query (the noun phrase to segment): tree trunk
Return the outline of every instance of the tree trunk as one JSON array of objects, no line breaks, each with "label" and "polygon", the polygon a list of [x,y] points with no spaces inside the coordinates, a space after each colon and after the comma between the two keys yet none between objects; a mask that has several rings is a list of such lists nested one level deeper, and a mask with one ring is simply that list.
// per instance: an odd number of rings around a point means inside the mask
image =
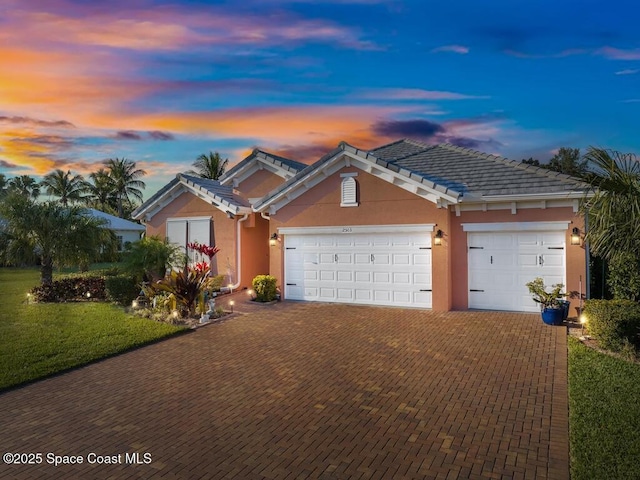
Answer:
[{"label": "tree trunk", "polygon": [[53,278],[53,263],[51,258],[43,257],[41,261],[41,284],[46,285],[51,285],[53,281],[52,276]]}]

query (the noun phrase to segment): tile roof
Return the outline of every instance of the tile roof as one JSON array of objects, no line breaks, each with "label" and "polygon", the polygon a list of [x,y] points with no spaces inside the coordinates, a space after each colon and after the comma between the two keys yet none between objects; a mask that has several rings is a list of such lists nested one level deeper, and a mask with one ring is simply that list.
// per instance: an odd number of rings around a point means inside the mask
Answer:
[{"label": "tile roof", "polygon": [[230,169],[221,176],[219,180],[224,183],[230,178],[253,162],[257,158],[265,160],[277,166],[279,166],[289,171],[294,174],[308,166],[307,165],[287,158],[272,154],[256,148],[252,152],[251,154]]},{"label": "tile roof", "polygon": [[375,156],[401,168],[414,172],[438,184],[459,192],[464,196],[479,196],[522,195],[584,191],[588,190],[588,185],[578,179],[566,175],[501,157],[449,144],[428,145],[410,140],[401,140],[369,151]]},{"label": "tile roof", "polygon": [[199,189],[204,193],[211,197],[216,197],[228,205],[233,206],[250,206],[247,200],[233,193],[233,187],[224,185],[221,185],[219,181],[199,177],[185,174],[179,174],[179,177],[187,181],[191,186]]}]

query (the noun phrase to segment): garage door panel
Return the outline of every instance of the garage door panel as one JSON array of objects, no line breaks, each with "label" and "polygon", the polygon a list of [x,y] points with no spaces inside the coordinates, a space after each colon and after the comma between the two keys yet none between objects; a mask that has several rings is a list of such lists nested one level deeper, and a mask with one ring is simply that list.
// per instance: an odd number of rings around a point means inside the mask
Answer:
[{"label": "garage door panel", "polygon": [[382,303],[386,303],[386,304],[390,303],[392,298],[391,295],[391,291],[387,290],[374,290],[373,293],[373,298],[375,302]]},{"label": "garage door panel", "polygon": [[409,285],[411,282],[411,277],[410,273],[406,272],[394,272],[393,275],[393,283],[396,284],[402,284]]},{"label": "garage door panel", "polygon": [[342,282],[352,282],[354,277],[353,276],[353,272],[351,271],[338,271],[337,274],[337,281]]},{"label": "garage door panel", "polygon": [[332,265],[334,262],[335,255],[332,253],[322,253],[318,256],[319,260],[319,264],[324,265]]},{"label": "garage door panel", "polygon": [[413,283],[414,285],[422,288],[431,287],[432,281],[432,277],[431,273],[413,273]]},{"label": "garage door panel", "polygon": [[[318,274],[319,272],[315,270],[305,270],[303,276],[304,280],[313,281],[317,281],[319,278]],[[293,277],[289,278],[289,280],[298,280],[302,277],[298,276]]]},{"label": "garage door panel", "polygon": [[376,265],[391,265],[390,254],[376,253],[373,258],[374,258],[373,263]]},{"label": "garage door panel", "polygon": [[468,267],[469,307],[474,308],[498,310],[539,311],[539,307],[532,299],[525,284],[537,277],[542,277],[546,284],[565,283],[565,265],[564,232],[468,232],[468,247],[477,247],[468,249]]},{"label": "garage door panel", "polygon": [[339,300],[344,301],[350,301],[354,299],[354,291],[351,289],[343,289],[339,288],[338,290],[337,288],[337,296]]},{"label": "garage door panel", "polygon": [[409,254],[393,254],[392,257],[393,265],[409,265],[410,263],[410,258]]},{"label": "garage door panel", "polygon": [[390,283],[390,272],[373,272],[373,283]]},{"label": "garage door panel", "polygon": [[413,264],[417,266],[424,266],[431,270],[431,254],[429,253],[414,253],[412,256],[413,260]]},{"label": "garage door panel", "polygon": [[354,295],[356,300],[359,301],[365,301],[369,302],[372,301],[372,291],[368,289],[354,289]]},{"label": "garage door panel", "polygon": [[336,272],[332,271],[323,270],[321,271],[320,272],[320,281],[335,281],[336,279]]},{"label": "garage door panel", "polygon": [[354,256],[354,262],[359,265],[368,264],[372,263],[371,262],[371,254],[365,253],[356,253]]}]

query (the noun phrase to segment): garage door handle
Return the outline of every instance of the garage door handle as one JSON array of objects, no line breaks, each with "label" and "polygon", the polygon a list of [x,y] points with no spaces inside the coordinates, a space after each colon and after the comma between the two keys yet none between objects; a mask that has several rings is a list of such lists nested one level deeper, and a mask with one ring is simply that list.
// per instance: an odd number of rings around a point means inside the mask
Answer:
[{"label": "garage door handle", "polygon": [[423,292],[432,292],[432,289],[421,289],[418,291]]},{"label": "garage door handle", "polygon": [[493,264],[493,256],[490,256],[490,263]]},{"label": "garage door handle", "polygon": [[544,264],[544,260],[542,255],[539,255],[539,265],[543,266],[542,265]]},{"label": "garage door handle", "polygon": [[334,257],[335,264],[336,263],[338,262],[338,254],[335,254]]},{"label": "garage door handle", "polygon": [[371,254],[371,262],[372,264],[375,260],[375,258],[374,254]]}]

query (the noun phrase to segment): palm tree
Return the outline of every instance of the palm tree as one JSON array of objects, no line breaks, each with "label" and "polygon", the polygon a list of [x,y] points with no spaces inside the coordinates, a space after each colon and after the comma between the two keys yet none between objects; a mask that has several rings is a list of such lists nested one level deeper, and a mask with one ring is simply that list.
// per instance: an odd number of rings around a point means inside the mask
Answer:
[{"label": "palm tree", "polygon": [[114,191],[114,183],[107,170],[101,167],[98,171],[88,174],[91,181],[85,182],[84,189],[86,194],[84,198],[87,205],[91,207],[101,210],[115,213],[117,209],[117,203]]},{"label": "palm tree", "polygon": [[609,261],[619,258],[624,255],[632,254],[636,259],[640,259],[640,178],[640,163],[634,154],[625,154],[615,151],[590,147],[585,156],[590,165],[590,172],[587,177],[593,188],[591,195],[585,198],[581,205],[581,214],[588,216],[588,228],[586,238],[593,253]]},{"label": "palm tree", "polygon": [[10,194],[0,205],[0,214],[4,220],[4,226],[1,232],[4,258],[7,263],[14,264],[24,261],[35,260],[36,256],[40,256],[41,268],[41,284],[48,284],[52,282],[53,268],[85,263],[98,258],[99,253],[112,245],[115,239],[112,231],[104,227],[107,221],[90,216],[86,210],[77,206],[64,207],[60,202],[51,201],[40,203],[18,194]]},{"label": "palm tree", "polygon": [[211,152],[210,150],[209,154],[201,154],[192,165],[197,169],[195,171],[191,170],[187,173],[208,179],[216,180],[223,175],[228,163],[228,159],[223,160],[218,152]]},{"label": "palm tree", "polygon": [[12,178],[8,183],[10,191],[15,192],[24,197],[32,199],[37,199],[40,194],[40,186],[38,182],[33,178],[28,175],[23,175],[21,176]]},{"label": "palm tree", "polygon": [[0,198],[4,196],[6,194],[7,190],[8,182],[5,175],[0,173]]},{"label": "palm tree", "polygon": [[85,188],[84,178],[80,175],[72,175],[70,169],[65,173],[62,169],[57,169],[44,176],[40,186],[45,187],[46,193],[52,196],[59,197],[62,205],[67,206],[69,202],[78,202],[82,200],[82,194]]},{"label": "palm tree", "polygon": [[105,164],[113,183],[113,191],[115,195],[117,203],[118,216],[124,218],[124,212],[123,205],[125,201],[131,202],[131,196],[140,201],[143,200],[142,190],[146,187],[145,183],[139,179],[147,173],[143,170],[137,168],[136,162],[128,160],[125,158],[106,159]]}]

